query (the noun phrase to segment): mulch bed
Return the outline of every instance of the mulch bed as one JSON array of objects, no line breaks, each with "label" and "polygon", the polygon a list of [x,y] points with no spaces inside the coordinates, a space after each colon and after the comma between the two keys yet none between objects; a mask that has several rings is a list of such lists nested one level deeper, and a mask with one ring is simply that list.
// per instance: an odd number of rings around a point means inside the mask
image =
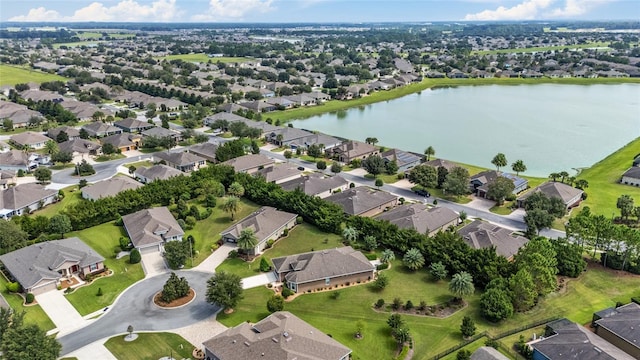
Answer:
[{"label": "mulch bed", "polygon": [[446,318],[467,306],[468,305],[464,302],[452,300],[446,303],[445,303],[428,306],[423,310],[421,310],[414,308],[407,310],[402,306],[396,310],[393,310],[390,305],[386,304],[383,308],[377,308],[373,306],[374,311],[382,313],[395,313],[408,315]]},{"label": "mulch bed", "polygon": [[186,304],[190,302],[196,295],[194,290],[190,288],[187,296],[180,298],[176,299],[169,303],[166,303],[161,300],[161,296],[162,292],[158,292],[154,297],[154,303],[159,306],[165,308],[173,308],[181,306]]}]

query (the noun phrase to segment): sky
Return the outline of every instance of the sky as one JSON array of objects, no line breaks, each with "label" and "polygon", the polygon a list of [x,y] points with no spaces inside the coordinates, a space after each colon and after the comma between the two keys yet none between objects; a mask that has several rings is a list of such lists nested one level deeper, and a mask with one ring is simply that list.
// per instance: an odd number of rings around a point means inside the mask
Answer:
[{"label": "sky", "polygon": [[640,0],[98,0],[94,1],[74,0],[0,0],[0,21],[77,22],[93,21],[102,22],[351,22],[383,22],[476,21],[525,20],[640,20]]}]

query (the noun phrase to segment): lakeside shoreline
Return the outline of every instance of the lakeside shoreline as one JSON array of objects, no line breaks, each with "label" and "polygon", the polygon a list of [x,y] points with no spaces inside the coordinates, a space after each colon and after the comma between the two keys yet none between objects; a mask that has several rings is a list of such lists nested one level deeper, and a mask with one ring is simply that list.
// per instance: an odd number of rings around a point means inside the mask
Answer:
[{"label": "lakeside shoreline", "polygon": [[510,86],[523,85],[551,84],[568,85],[594,85],[609,84],[613,85],[633,83],[640,84],[640,78],[540,78],[536,79],[516,78],[486,78],[472,79],[426,78],[419,82],[389,90],[381,90],[360,98],[349,100],[331,100],[321,105],[271,112],[263,115],[264,117],[285,122],[296,120],[301,120],[318,115],[345,110],[357,107],[395,99],[430,89],[444,87],[499,85],[506,85]]}]

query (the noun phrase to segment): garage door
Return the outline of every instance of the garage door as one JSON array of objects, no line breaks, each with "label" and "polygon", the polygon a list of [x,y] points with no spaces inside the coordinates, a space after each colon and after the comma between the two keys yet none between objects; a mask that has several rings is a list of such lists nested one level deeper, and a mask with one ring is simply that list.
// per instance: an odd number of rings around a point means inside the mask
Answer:
[{"label": "garage door", "polygon": [[147,254],[157,252],[159,252],[159,249],[157,245],[156,246],[152,246],[141,248],[139,248],[140,253],[143,254]]},{"label": "garage door", "polygon": [[38,295],[49,291],[56,290],[57,286],[55,281],[48,283],[32,288],[32,291],[31,291],[34,295]]}]

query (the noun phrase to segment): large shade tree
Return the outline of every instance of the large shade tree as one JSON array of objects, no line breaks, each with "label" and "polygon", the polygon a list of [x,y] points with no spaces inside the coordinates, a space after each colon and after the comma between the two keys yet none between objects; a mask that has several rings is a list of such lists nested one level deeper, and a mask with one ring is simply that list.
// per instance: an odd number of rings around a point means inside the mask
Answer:
[{"label": "large shade tree", "polygon": [[207,286],[206,299],[208,303],[221,306],[222,308],[226,310],[234,308],[243,297],[242,280],[238,275],[221,271],[217,271],[207,282]]}]

